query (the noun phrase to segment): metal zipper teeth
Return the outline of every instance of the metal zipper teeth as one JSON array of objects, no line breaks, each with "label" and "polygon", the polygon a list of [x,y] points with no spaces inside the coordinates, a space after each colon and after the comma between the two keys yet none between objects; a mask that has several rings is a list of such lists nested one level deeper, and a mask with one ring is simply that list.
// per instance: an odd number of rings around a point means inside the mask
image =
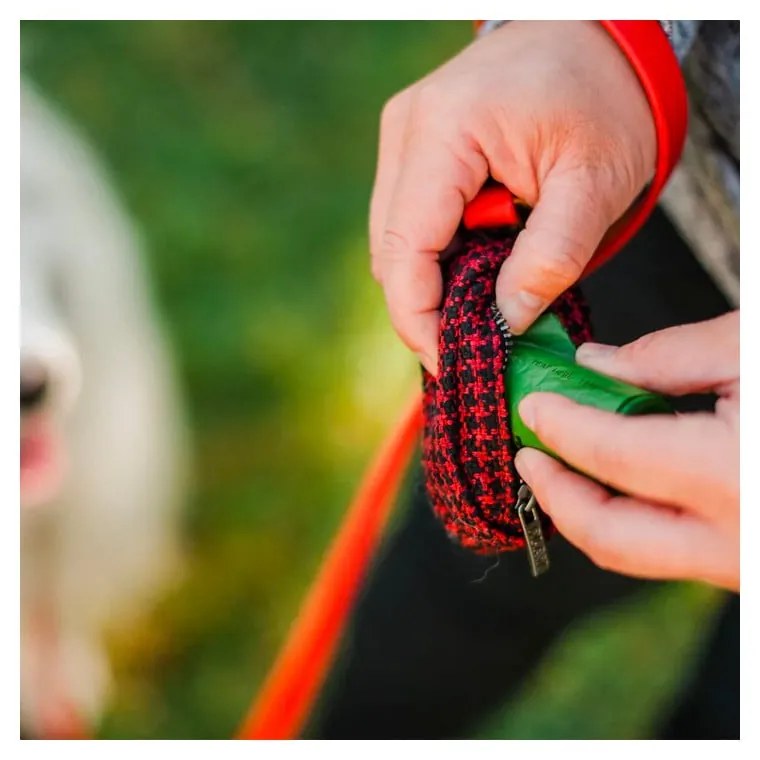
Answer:
[{"label": "metal zipper teeth", "polygon": [[[517,500],[514,508],[520,521],[525,538],[528,557],[532,574],[535,578],[547,571],[550,565],[547,546],[541,526],[540,517],[536,500],[530,488],[518,474],[519,483]],[[490,307],[496,324],[502,335],[507,362],[512,349],[514,341],[512,333],[506,320],[495,302]]]},{"label": "metal zipper teeth", "polygon": [[505,351],[508,360],[510,352],[513,346],[513,335],[506,320],[495,302],[490,307],[496,324],[503,337]]},{"label": "metal zipper teeth", "polygon": [[[514,344],[514,338],[508,323],[495,302],[493,302],[490,307],[494,320],[502,336],[502,340],[505,353],[505,369],[509,360]],[[515,469],[515,474],[519,481],[518,490],[526,485]]]}]

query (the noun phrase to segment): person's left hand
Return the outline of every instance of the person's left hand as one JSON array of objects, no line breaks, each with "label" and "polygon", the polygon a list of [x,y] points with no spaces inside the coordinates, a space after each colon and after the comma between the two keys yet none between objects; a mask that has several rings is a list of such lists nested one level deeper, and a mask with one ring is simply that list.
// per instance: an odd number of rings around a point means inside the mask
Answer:
[{"label": "person's left hand", "polygon": [[[522,400],[519,411],[525,423],[562,459],[600,482],[594,482],[536,449],[522,448],[515,459],[518,471],[531,488],[544,511],[551,516],[560,532],[601,567],[626,574],[656,579],[687,579],[702,580],[738,591],[739,586],[739,311],[709,321],[660,331],[621,348],[589,345],[578,349],[578,362],[636,385],[672,395],[713,391],[720,396],[714,413],[628,417],[584,406],[556,394],[534,393]],[[627,495],[614,495],[599,483],[604,483]]]}]

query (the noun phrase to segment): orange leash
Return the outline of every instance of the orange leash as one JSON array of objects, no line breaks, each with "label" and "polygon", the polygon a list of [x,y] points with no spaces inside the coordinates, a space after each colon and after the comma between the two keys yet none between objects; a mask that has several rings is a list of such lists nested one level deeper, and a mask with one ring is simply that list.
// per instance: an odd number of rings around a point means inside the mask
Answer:
[{"label": "orange leash", "polygon": [[421,432],[423,423],[421,395],[416,393],[404,412],[397,426],[386,440],[368,469],[361,484],[323,561],[319,572],[302,605],[299,613],[277,658],[264,683],[263,687],[236,735],[239,739],[293,739],[299,736],[318,696],[367,569],[392,510],[405,473]]}]

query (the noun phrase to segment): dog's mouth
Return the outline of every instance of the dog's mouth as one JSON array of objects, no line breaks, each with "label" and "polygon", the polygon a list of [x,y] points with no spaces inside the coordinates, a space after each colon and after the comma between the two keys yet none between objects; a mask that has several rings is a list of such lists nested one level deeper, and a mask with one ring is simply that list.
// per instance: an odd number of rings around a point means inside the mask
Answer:
[{"label": "dog's mouth", "polygon": [[59,492],[65,470],[65,464],[61,437],[52,420],[47,415],[41,414],[28,419],[22,419],[20,442],[20,482],[21,502],[23,507],[37,507],[50,502]]}]

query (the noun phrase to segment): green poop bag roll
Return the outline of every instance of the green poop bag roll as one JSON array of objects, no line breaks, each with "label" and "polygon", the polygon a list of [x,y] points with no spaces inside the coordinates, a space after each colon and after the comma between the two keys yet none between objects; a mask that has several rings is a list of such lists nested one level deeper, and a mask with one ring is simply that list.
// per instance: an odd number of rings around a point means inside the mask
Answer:
[{"label": "green poop bag roll", "polygon": [[541,450],[559,459],[558,455],[547,447],[524,423],[519,413],[519,401],[532,392],[550,392],[560,394],[582,404],[625,415],[672,413],[671,407],[663,396],[604,375],[577,364],[575,360],[576,349],[555,314],[543,314],[524,335],[513,337],[505,372],[505,381],[514,441],[517,447],[527,446]]}]

